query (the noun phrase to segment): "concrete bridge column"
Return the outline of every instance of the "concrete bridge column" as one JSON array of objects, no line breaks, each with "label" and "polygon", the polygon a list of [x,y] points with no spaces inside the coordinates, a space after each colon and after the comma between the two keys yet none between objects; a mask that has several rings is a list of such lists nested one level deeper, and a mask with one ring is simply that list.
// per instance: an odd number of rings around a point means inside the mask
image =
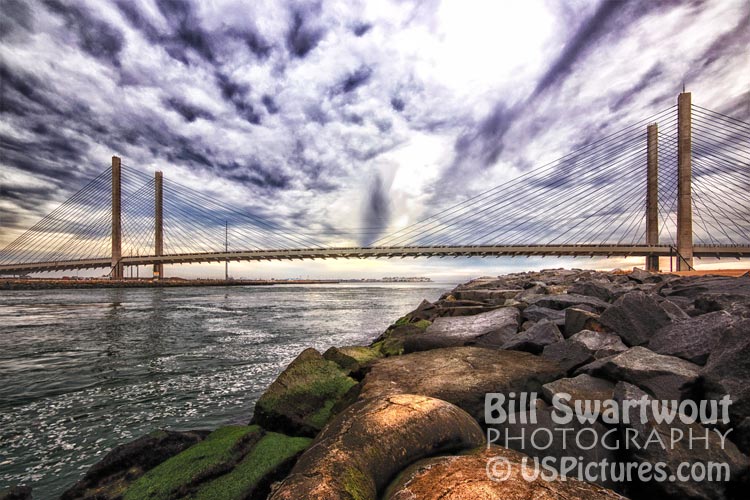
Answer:
[{"label": "concrete bridge column", "polygon": [[[163,173],[158,170],[155,174],[155,251],[154,256],[163,256]],[[164,275],[163,271],[164,267],[162,263],[157,263],[153,265],[153,279],[162,279]]]},{"label": "concrete bridge column", "polygon": [[677,222],[677,250],[679,254],[677,258],[677,271],[685,271],[692,269],[693,265],[693,244],[692,211],[691,180],[692,175],[691,160],[691,94],[683,92],[678,96],[678,199]]},{"label": "concrete bridge column", "polygon": [[[659,244],[658,211],[658,124],[652,124],[647,127],[647,196],[646,243],[650,246]],[[659,257],[651,255],[646,257],[646,270],[652,272],[659,272]]]},{"label": "concrete bridge column", "polygon": [[121,159],[116,156],[112,156],[112,206],[111,211],[112,215],[111,244],[112,242],[111,255],[111,278],[117,280],[122,280],[124,276],[121,260],[122,255],[121,244],[122,237],[121,226]]}]

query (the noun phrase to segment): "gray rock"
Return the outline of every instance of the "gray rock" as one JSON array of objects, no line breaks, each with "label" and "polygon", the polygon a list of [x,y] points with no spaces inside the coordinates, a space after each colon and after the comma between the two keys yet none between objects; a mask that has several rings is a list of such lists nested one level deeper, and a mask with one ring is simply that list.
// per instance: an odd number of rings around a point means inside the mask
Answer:
[{"label": "gray rock", "polygon": [[[583,465],[604,461],[611,463],[616,461],[615,450],[617,446],[617,436],[611,434],[604,444],[600,439],[593,438],[592,429],[598,437],[604,436],[608,429],[600,422],[582,423],[576,418],[563,426],[567,429],[573,429],[565,433],[558,432],[560,425],[552,420],[552,407],[540,401],[535,410],[536,423],[530,423],[528,418],[522,420],[522,416],[529,416],[526,412],[513,413],[505,423],[492,425],[500,432],[501,439],[494,443],[540,459],[547,457],[555,457],[558,465],[563,457],[578,457]],[[534,432],[543,437],[544,450],[538,444],[543,438],[531,439]],[[610,481],[597,481],[601,486],[610,487],[614,484]],[[614,449],[606,449],[605,444]],[[506,432],[509,439],[505,441]],[[579,434],[584,429],[590,429]]]},{"label": "gray rock", "polygon": [[544,348],[542,355],[557,362],[569,373],[577,368],[596,360],[628,349],[616,335],[600,332],[584,330],[559,343],[549,345]]},{"label": "gray rock", "polygon": [[600,323],[600,315],[580,308],[572,307],[565,310],[565,325],[563,333],[566,338],[567,338],[583,330],[605,331],[605,327]]},{"label": "gray rock", "polygon": [[656,332],[648,344],[648,348],[660,354],[675,356],[701,365],[705,364],[711,351],[715,348],[718,341],[723,332],[734,322],[732,316],[724,311],[717,311],[667,325]]},{"label": "gray rock", "polygon": [[597,298],[605,302],[611,302],[617,297],[615,292],[616,286],[609,282],[589,281],[583,281],[585,282],[576,283],[568,289],[569,293],[574,294],[588,296]]},{"label": "gray rock", "polygon": [[602,313],[600,320],[602,324],[620,336],[627,345],[634,346],[646,344],[657,330],[671,323],[671,318],[657,302],[654,298],[638,291],[629,293],[619,298],[612,306]]},{"label": "gray rock", "polygon": [[524,351],[536,354],[540,353],[547,345],[564,340],[559,328],[553,323],[544,319],[529,328],[516,334],[500,347],[503,349]]},{"label": "gray rock", "polygon": [[508,340],[518,331],[520,320],[520,313],[518,309],[512,308],[502,308],[476,315],[461,317],[439,317],[426,330],[424,334],[405,337],[404,342],[404,352],[413,352],[445,347],[472,345],[495,347],[499,347]]},{"label": "gray rock", "polygon": [[617,335],[605,332],[601,332],[590,330],[583,330],[569,337],[568,341],[581,343],[592,352],[594,358],[598,359],[626,351],[627,347]]},{"label": "gray rock", "polygon": [[[707,429],[698,423],[685,425],[678,418],[670,423],[656,423],[651,406],[647,407],[647,420],[642,420],[640,406],[628,406],[629,423],[621,423],[622,427],[639,442],[644,443],[653,435],[660,436],[665,442],[665,447],[657,444],[639,447],[632,446],[624,448],[625,462],[664,463],[666,476],[676,475],[682,463],[702,463],[707,466],[711,463],[728,464],[731,482],[705,480],[701,481],[655,481],[639,482],[635,476],[635,482],[631,487],[638,492],[638,498],[673,498],[712,499],[741,498],[731,491],[736,488],[735,482],[746,473],[750,462],[729,439],[722,442],[716,431]],[[650,403],[651,398],[638,388],[620,381],[615,388],[615,399],[620,403],[627,399],[636,401],[645,396]],[[673,442],[669,441],[673,433],[681,432],[683,436],[708,436],[708,440],[691,444],[690,440],[686,438]]]},{"label": "gray rock", "polygon": [[552,322],[561,327],[564,327],[565,321],[565,313],[564,311],[552,309],[535,305],[530,305],[523,310],[522,315],[524,319],[536,322],[547,320]]},{"label": "gray rock", "polygon": [[683,308],[672,300],[666,299],[662,301],[661,300],[660,305],[664,310],[673,322],[687,320],[689,320],[691,317]]},{"label": "gray rock", "polygon": [[583,305],[587,305],[592,307],[598,311],[603,311],[611,305],[597,298],[583,295],[569,294],[559,294],[557,295],[549,295],[540,297],[532,300],[528,304],[558,310],[563,310],[569,307],[573,307]]},{"label": "gray rock", "polygon": [[681,400],[685,394],[692,390],[700,374],[700,366],[675,357],[658,354],[643,347],[633,347],[622,353],[600,359],[578,369],[577,373],[583,373],[616,381],[623,381],[628,382],[646,390],[658,400]]},{"label": "gray rock", "polygon": [[569,406],[574,409],[576,401],[604,401],[612,399],[614,390],[615,384],[607,380],[595,377],[585,374],[581,374],[573,378],[564,378],[545,384],[542,388],[542,393],[546,401],[551,404],[553,396],[556,394],[565,393],[570,395]]},{"label": "gray rock", "polygon": [[707,397],[713,399],[719,399],[725,395],[729,395],[733,403],[730,407],[730,414],[733,424],[739,424],[745,417],[750,416],[750,319],[744,319],[735,323],[723,333],[710,354],[706,364],[701,373]]},{"label": "gray rock", "polygon": [[661,292],[665,297],[684,297],[693,299],[696,308],[704,312],[710,312],[720,310],[727,310],[738,305],[750,304],[750,276],[737,277],[705,276],[685,277],[670,282]]},{"label": "gray rock", "polygon": [[474,289],[470,290],[458,290],[453,293],[454,297],[459,300],[471,300],[493,305],[503,305],[506,299],[514,298],[518,294],[524,290],[518,289],[513,289],[509,290],[505,289]]},{"label": "gray rock", "polygon": [[392,394],[419,394],[437,398],[453,403],[469,413],[480,422],[484,421],[485,393],[540,392],[542,385],[563,376],[563,372],[555,362],[525,352],[498,350],[474,347],[455,347],[421,352],[382,359],[375,362],[361,384],[360,399],[367,399]]}]

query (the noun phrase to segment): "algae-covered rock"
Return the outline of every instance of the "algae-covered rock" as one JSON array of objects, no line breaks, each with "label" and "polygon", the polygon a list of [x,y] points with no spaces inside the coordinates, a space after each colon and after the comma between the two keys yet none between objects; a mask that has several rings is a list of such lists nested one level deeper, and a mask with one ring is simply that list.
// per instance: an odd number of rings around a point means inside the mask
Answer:
[{"label": "algae-covered rock", "polygon": [[346,374],[337,363],[323,358],[319,352],[314,349],[306,349],[289,365],[269,387],[256,403],[254,416],[252,422],[258,424],[267,429],[290,435],[314,437],[330,419],[334,407],[357,382]]},{"label": "algae-covered rock", "polygon": [[384,355],[378,350],[371,347],[359,346],[346,346],[344,347],[330,347],[323,355],[324,358],[335,363],[345,370],[357,375],[363,368],[380,358]]},{"label": "algae-covered rock", "polygon": [[276,433],[266,433],[235,467],[232,471],[200,486],[189,498],[193,500],[244,500],[250,498],[266,498],[270,491],[271,482],[282,479],[289,472],[297,458],[311,443],[313,439],[301,437],[291,437]]},{"label": "algae-covered rock", "polygon": [[466,413],[450,403],[429,397],[403,394],[357,402],[332,420],[299,459],[289,476],[275,488],[270,500],[375,500],[395,474],[414,461],[435,454],[477,447],[483,443],[484,437],[477,423]]},{"label": "algae-covered rock", "polygon": [[292,437],[265,431],[257,426],[230,426],[217,429],[204,440],[150,470],[124,492],[124,500],[174,500],[179,499],[204,500],[244,500],[248,498],[266,498],[272,482],[281,478],[290,470],[297,456],[309,446],[311,439],[302,437]]},{"label": "algae-covered rock", "polygon": [[86,499],[96,499],[100,500],[120,498],[126,488],[145,473],[156,466],[202,440],[208,435],[210,431],[189,431],[183,432],[164,430],[157,430],[126,444],[116,447],[101,460],[89,469],[83,478],[61,495],[61,500]]},{"label": "algae-covered rock", "polygon": [[201,483],[229,472],[263,436],[262,430],[257,426],[227,426],[215,430],[206,439],[148,471],[126,490],[123,500],[167,500],[184,497],[193,492]]},{"label": "algae-covered rock", "polygon": [[612,500],[625,498],[603,487],[571,478],[547,481],[540,476],[534,479],[524,477],[524,454],[497,446],[487,448],[479,448],[461,455],[436,457],[419,461],[403,471],[389,487],[383,498],[387,500],[489,500],[510,499],[559,500]]},{"label": "algae-covered rock", "polygon": [[455,347],[438,349],[378,360],[364,378],[359,397],[363,399],[380,397],[390,394],[419,394],[445,400],[462,408],[480,422],[484,420],[485,397],[486,393],[532,392],[541,390],[542,385],[561,377],[563,373],[558,364],[525,352],[497,350],[474,347]]}]

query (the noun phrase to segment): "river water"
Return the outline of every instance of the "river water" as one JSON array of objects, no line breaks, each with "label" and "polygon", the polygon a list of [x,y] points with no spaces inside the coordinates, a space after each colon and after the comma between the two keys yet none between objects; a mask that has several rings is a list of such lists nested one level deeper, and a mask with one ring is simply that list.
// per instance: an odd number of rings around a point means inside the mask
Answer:
[{"label": "river water", "polygon": [[113,447],[158,428],[185,429],[210,428],[229,423],[246,423],[250,419],[254,402],[286,365],[304,348],[315,347],[321,352],[331,346],[367,344],[399,317],[414,308],[422,299],[435,300],[453,285],[434,283],[397,284],[281,285],[270,287],[226,287],[28,291],[0,292],[0,490],[12,484],[31,484],[36,499],[55,498],[82,476],[86,469]]}]

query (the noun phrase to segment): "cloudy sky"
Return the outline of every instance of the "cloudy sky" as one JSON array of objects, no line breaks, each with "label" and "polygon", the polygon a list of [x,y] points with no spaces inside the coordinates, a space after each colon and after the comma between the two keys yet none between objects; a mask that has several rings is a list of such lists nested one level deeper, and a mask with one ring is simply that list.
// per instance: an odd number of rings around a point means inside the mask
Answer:
[{"label": "cloudy sky", "polygon": [[[602,136],[672,105],[684,83],[693,94],[694,102],[750,122],[750,3],[745,0],[668,1],[457,1],[362,1],[0,0],[0,69],[2,100],[0,128],[0,246],[6,245],[107,166],[112,155],[145,172],[164,170],[164,175],[271,220],[321,234],[325,242],[338,245],[362,243],[362,227],[370,234],[385,234],[562,155],[585,138]],[[565,265],[615,267],[619,261],[522,260],[459,261],[357,262],[233,265],[238,276],[368,276],[425,274],[450,279],[520,268]],[[179,274],[222,272],[218,267],[179,267]],[[332,230],[352,233],[350,238],[330,236]]]}]

